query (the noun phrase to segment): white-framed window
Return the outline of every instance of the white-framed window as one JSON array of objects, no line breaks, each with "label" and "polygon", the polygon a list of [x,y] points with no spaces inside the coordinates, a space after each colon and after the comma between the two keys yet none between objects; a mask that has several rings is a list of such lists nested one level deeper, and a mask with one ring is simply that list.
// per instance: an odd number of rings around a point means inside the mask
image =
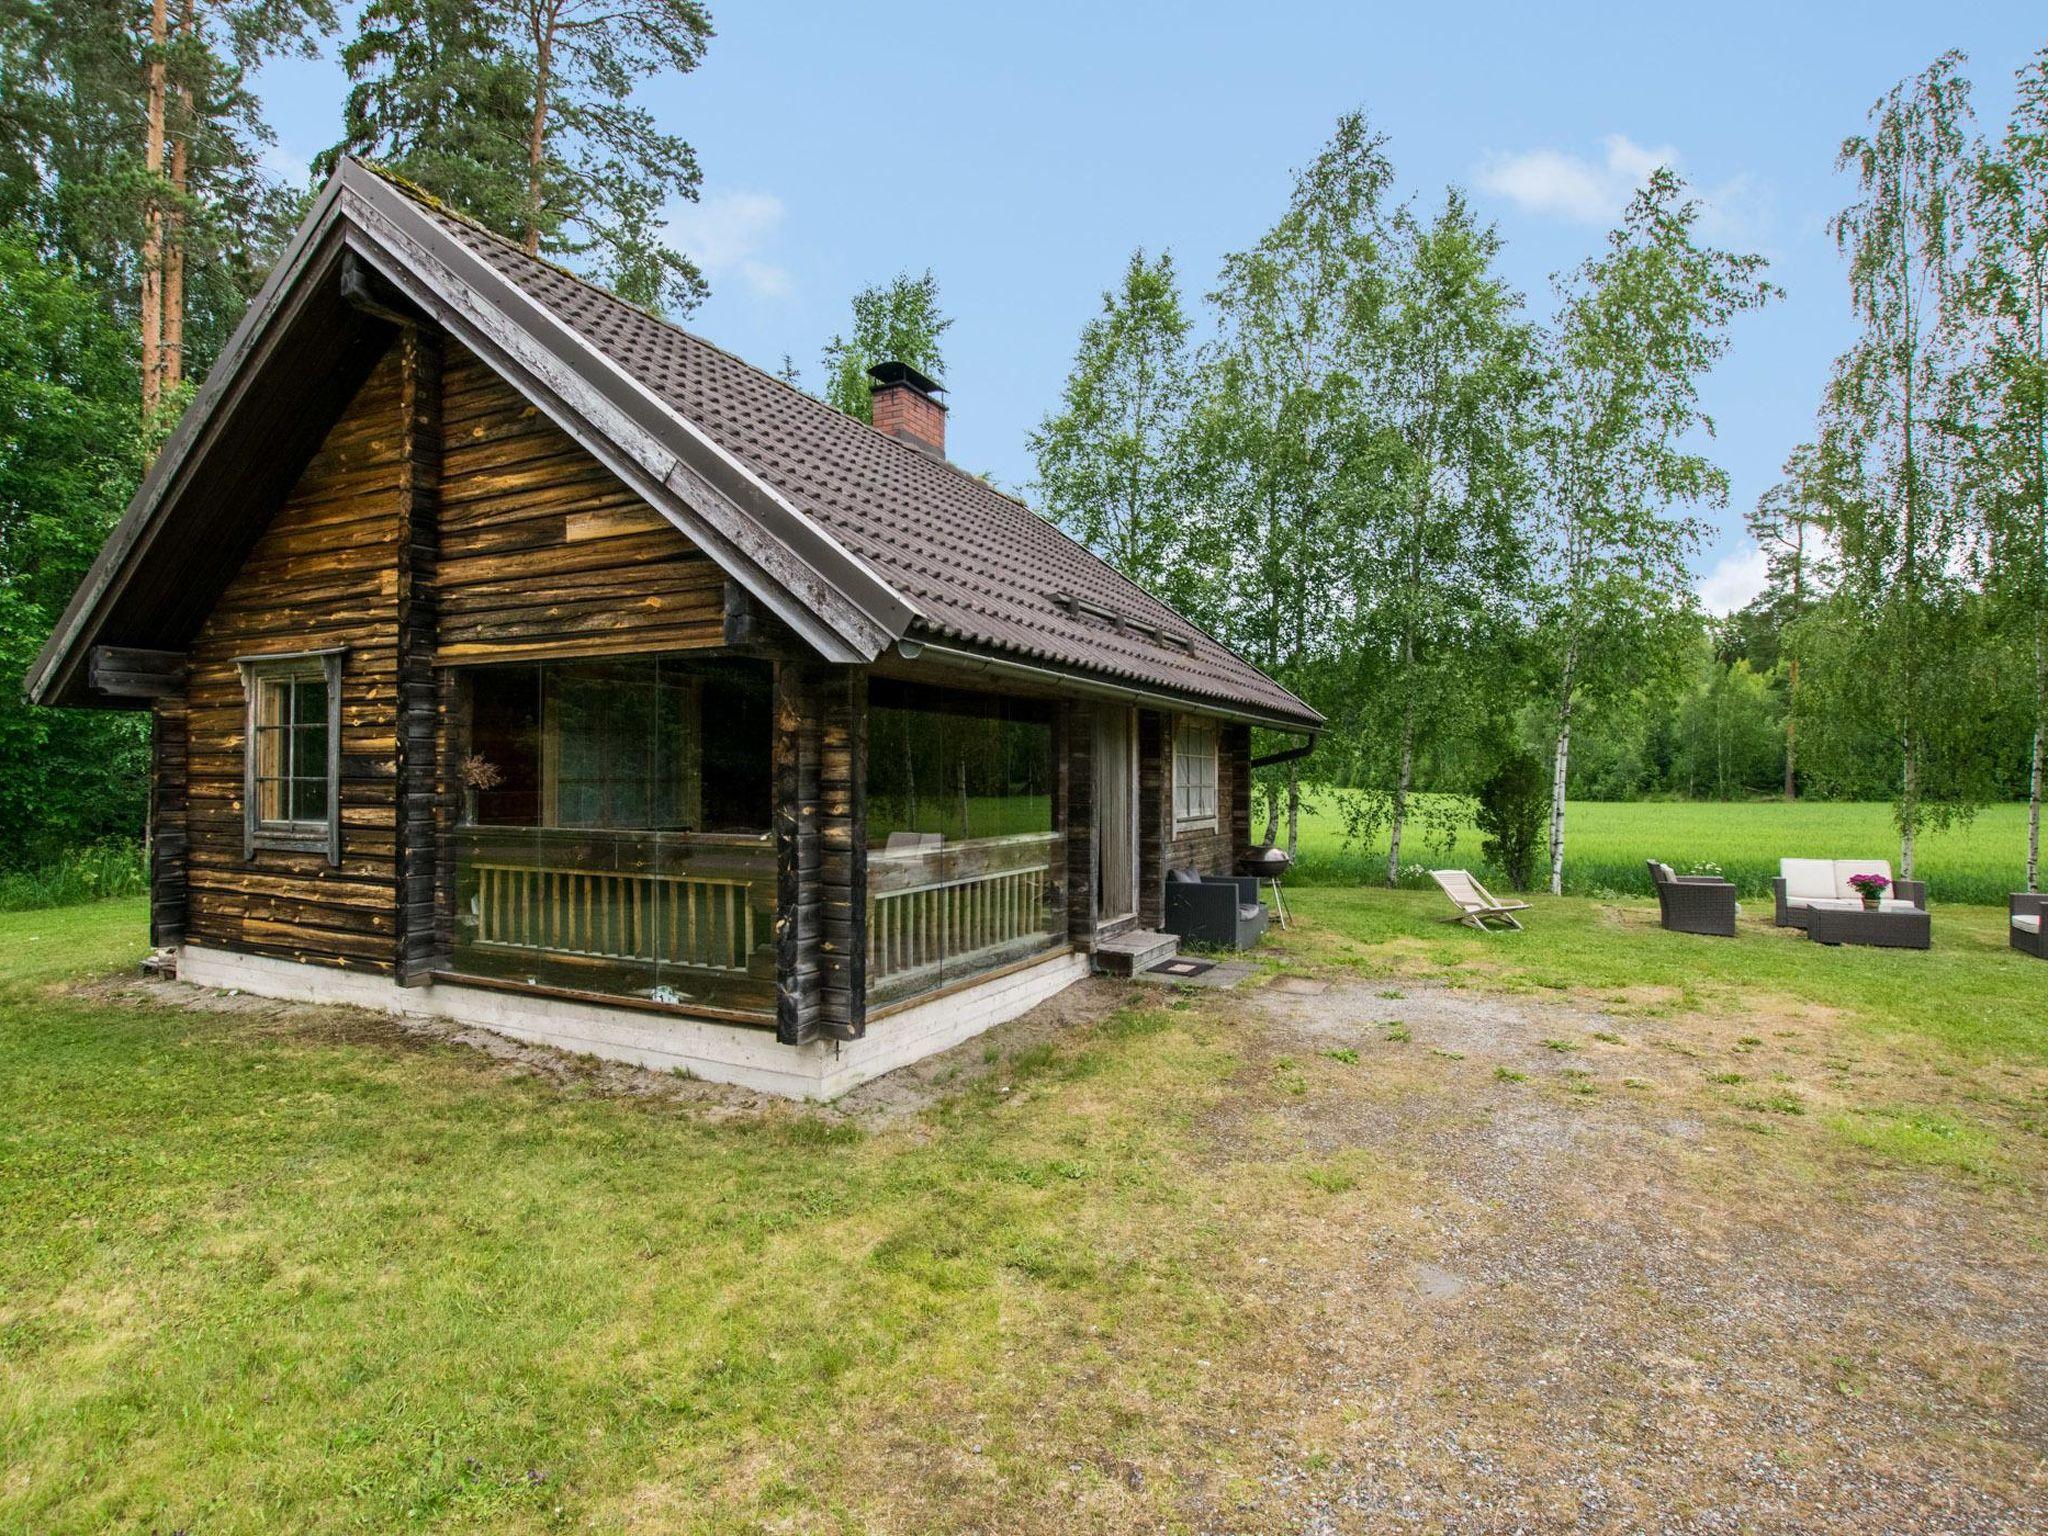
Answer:
[{"label": "white-framed window", "polygon": [[246,857],[260,850],[324,852],[331,863],[339,863],[340,650],[239,658],[245,693],[244,816]]},{"label": "white-framed window", "polygon": [[1175,731],[1174,774],[1174,820],[1176,832],[1215,830],[1218,824],[1218,730],[1214,722],[1183,718]]}]

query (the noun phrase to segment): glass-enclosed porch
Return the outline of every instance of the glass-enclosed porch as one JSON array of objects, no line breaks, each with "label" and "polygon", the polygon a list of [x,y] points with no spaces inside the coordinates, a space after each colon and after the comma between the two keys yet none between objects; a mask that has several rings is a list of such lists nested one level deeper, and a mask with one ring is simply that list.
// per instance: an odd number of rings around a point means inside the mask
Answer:
[{"label": "glass-enclosed porch", "polygon": [[[453,975],[682,1007],[706,1015],[767,1024],[777,1015],[777,908],[787,895],[776,835],[775,663],[732,657],[661,657],[500,664],[462,669],[453,704],[458,811],[453,829]],[[1057,719],[1051,703],[873,681],[868,700],[864,757],[865,1007],[911,1000],[1067,944],[1066,888]]]}]

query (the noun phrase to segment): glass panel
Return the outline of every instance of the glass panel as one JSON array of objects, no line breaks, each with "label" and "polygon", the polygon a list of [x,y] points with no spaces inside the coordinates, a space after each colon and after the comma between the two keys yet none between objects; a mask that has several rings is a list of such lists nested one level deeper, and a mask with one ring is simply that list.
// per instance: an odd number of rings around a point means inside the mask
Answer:
[{"label": "glass panel", "polygon": [[1064,848],[1055,824],[1052,723],[1049,708],[1030,701],[926,690],[877,681],[872,685],[869,727],[869,1000],[872,1005],[909,997],[1046,950],[1064,940]]},{"label": "glass panel", "polygon": [[[311,822],[324,823],[327,817],[328,801],[328,787],[323,768],[320,778],[299,778],[289,781],[292,787],[290,816],[293,821],[302,823]],[[320,760],[324,764],[324,754]]]},{"label": "glass panel", "polygon": [[767,1016],[775,1005],[772,933],[777,873],[768,812],[772,797],[767,668],[759,663],[728,661],[704,664],[664,658],[477,668],[467,674],[469,732],[464,765],[464,808],[457,834],[457,971]]}]

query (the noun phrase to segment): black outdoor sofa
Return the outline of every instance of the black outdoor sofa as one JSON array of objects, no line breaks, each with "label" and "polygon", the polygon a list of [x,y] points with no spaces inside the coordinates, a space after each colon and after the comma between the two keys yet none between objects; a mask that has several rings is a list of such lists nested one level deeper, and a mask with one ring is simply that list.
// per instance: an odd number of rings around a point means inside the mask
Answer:
[{"label": "black outdoor sofa", "polygon": [[1735,936],[1738,909],[1734,884],[1716,876],[1680,876],[1668,865],[1649,859],[1650,876],[1660,904],[1662,926],[1669,931],[1715,936]]},{"label": "black outdoor sofa", "polygon": [[1201,875],[1191,869],[1170,869],[1165,884],[1163,929],[1187,941],[1215,947],[1239,949],[1251,947],[1266,932],[1270,914],[1259,899],[1259,878],[1252,876]]},{"label": "black outdoor sofa", "polygon": [[2042,931],[2048,925],[2048,894],[2036,892],[2011,893],[2009,900],[2009,942],[2011,948],[2042,959],[2048,959],[2048,935]]}]

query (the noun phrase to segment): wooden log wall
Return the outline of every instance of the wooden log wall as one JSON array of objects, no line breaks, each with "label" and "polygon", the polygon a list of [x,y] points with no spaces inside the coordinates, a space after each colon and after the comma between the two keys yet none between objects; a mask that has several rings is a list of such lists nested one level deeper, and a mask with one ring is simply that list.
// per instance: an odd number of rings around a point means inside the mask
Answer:
[{"label": "wooden log wall", "polygon": [[1228,805],[1228,820],[1233,859],[1251,846],[1251,794],[1252,786],[1250,765],[1251,729],[1248,725],[1234,724],[1223,727],[1219,773],[1225,777],[1219,784],[1219,805]]},{"label": "wooden log wall", "polygon": [[777,1034],[784,1044],[801,1044],[822,1037],[854,1040],[865,1033],[866,882],[866,679],[859,670],[783,660],[775,667],[773,759],[776,788],[777,906],[775,925],[777,963]]},{"label": "wooden log wall", "polygon": [[1066,888],[1069,934],[1074,942],[1092,948],[1096,938],[1096,852],[1093,831],[1095,813],[1094,772],[1094,714],[1092,705],[1065,699],[1059,705],[1059,736],[1065,747],[1058,755],[1063,776],[1067,837],[1067,871]]},{"label": "wooden log wall", "polygon": [[[1230,744],[1233,731],[1242,731],[1243,727],[1219,726],[1217,782],[1217,818],[1215,828],[1174,832],[1172,782],[1173,757],[1172,730],[1166,731],[1165,760],[1167,787],[1165,798],[1165,824],[1169,839],[1166,858],[1168,867],[1192,867],[1205,874],[1233,873],[1241,845],[1235,832],[1233,807],[1241,784],[1247,783],[1246,770],[1234,764]],[[1175,716],[1174,729],[1187,716]]]},{"label": "wooden log wall", "polygon": [[442,343],[438,333],[412,325],[400,337],[403,438],[399,460],[396,611],[397,631],[397,969],[401,984],[421,985],[448,962],[440,920],[440,855],[453,821],[454,784],[440,758],[440,702],[434,660],[438,624],[437,569],[442,403]]},{"label": "wooden log wall", "polygon": [[1173,830],[1172,777],[1173,719],[1159,711],[1138,711],[1138,915],[1141,926],[1157,930],[1164,922],[1164,882]]},{"label": "wooden log wall", "polygon": [[188,714],[181,684],[176,697],[158,700],[152,708],[150,791],[148,809],[148,842],[150,862],[150,941],[153,947],[176,947],[186,936],[188,900],[188,825],[187,820]]},{"label": "wooden log wall", "polygon": [[[318,963],[392,971],[397,931],[398,621],[402,487],[405,477],[404,355],[395,344],[372,370],[224,591],[191,645],[188,679],[188,941]],[[243,834],[245,699],[237,658],[345,646],[341,669],[340,860],[332,864],[322,851],[263,851],[245,857]]]},{"label": "wooden log wall", "polygon": [[472,354],[451,343],[445,361],[439,562],[440,626],[437,660],[444,664],[527,658],[635,654],[719,646],[725,642],[726,584],[722,572],[678,531]]}]

